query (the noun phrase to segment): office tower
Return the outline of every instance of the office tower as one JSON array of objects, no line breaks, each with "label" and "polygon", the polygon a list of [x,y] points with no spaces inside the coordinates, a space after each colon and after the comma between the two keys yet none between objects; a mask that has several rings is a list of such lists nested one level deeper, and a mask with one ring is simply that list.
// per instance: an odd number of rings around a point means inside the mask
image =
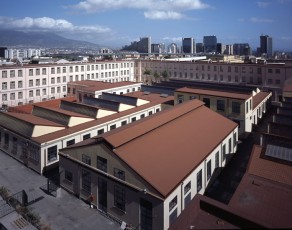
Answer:
[{"label": "office tower", "polygon": [[200,53],[204,52],[203,45],[203,43],[196,43],[196,53]]},{"label": "office tower", "polygon": [[144,37],[139,39],[141,40],[138,43],[138,50],[136,50],[140,53],[151,53],[151,38],[149,37]]},{"label": "office tower", "polygon": [[213,35],[211,36],[204,36],[203,38],[204,52],[207,53],[216,53],[217,47],[217,37]]},{"label": "office tower", "polygon": [[5,56],[5,50],[7,50],[7,47],[0,47],[0,57],[4,58]]},{"label": "office tower", "polygon": [[169,46],[168,44],[167,51],[168,53],[172,54],[176,54],[178,51],[177,44],[173,43],[172,42]]},{"label": "office tower", "polygon": [[195,42],[193,38],[182,38],[182,53],[187,53],[191,54],[195,53]]},{"label": "office tower", "polygon": [[272,37],[271,37],[267,35],[261,35],[260,38],[260,54],[262,55],[266,55],[268,57],[272,57],[273,50],[272,45]]},{"label": "office tower", "polygon": [[151,44],[151,53],[156,53],[160,54],[165,52],[165,48],[164,44]]},{"label": "office tower", "polygon": [[237,43],[239,44],[234,44],[233,47],[233,54],[236,55],[241,55],[239,56],[247,55],[251,55],[251,49],[248,43]]},{"label": "office tower", "polygon": [[233,55],[233,45],[229,44],[228,46],[227,44],[224,52],[224,54],[229,55]]}]

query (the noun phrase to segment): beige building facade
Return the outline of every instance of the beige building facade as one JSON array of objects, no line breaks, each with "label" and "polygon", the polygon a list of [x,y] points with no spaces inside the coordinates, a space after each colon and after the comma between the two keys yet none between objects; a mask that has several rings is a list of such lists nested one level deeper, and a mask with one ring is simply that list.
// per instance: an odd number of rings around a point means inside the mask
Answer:
[{"label": "beige building facade", "polygon": [[291,63],[249,63],[251,64],[242,63],[207,61],[197,61],[193,62],[175,61],[151,60],[140,60],[135,62],[135,74],[139,80],[143,81],[148,75],[145,75],[145,70],[150,70],[152,75],[156,72],[161,75],[166,70],[168,74],[168,78],[195,81],[222,83],[228,83],[239,84],[258,87],[260,89],[265,89],[273,91],[273,101],[279,101],[282,97],[282,90],[285,80],[292,78],[292,67]]},{"label": "beige building facade", "polygon": [[0,105],[15,106],[29,103],[33,103],[53,99],[62,98],[67,95],[67,83],[70,82],[84,80],[90,80],[112,82],[135,81],[134,74],[134,61],[99,61],[97,62],[72,63],[50,64],[25,64],[21,66],[19,65],[4,65],[0,66],[0,83],[1,81],[0,101]]}]

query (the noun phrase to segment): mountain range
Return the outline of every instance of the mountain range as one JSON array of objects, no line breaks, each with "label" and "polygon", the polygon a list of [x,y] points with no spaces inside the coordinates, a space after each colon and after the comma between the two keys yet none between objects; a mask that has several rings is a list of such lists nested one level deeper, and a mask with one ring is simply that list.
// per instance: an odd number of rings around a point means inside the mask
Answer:
[{"label": "mountain range", "polygon": [[3,47],[10,46],[14,46],[36,48],[91,48],[95,49],[99,48],[99,45],[93,43],[65,38],[53,33],[49,32],[25,32],[13,30],[0,30],[0,46]]}]

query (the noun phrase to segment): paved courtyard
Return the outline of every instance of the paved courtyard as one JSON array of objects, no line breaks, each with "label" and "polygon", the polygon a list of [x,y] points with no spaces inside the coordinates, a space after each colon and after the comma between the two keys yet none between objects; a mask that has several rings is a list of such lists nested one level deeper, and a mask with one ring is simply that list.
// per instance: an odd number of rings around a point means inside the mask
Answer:
[{"label": "paved courtyard", "polygon": [[50,225],[52,230],[82,229],[87,230],[94,229],[111,230],[120,229],[120,227],[100,214],[96,209],[91,209],[88,204],[62,189],[60,191],[60,195],[57,197],[48,194],[41,188],[45,186],[47,182],[47,178],[38,174],[20,163],[6,154],[0,151],[0,187],[3,186],[10,190],[12,194],[16,193],[22,190],[25,190],[28,196],[29,207],[33,208],[33,212],[38,213],[43,222]]}]

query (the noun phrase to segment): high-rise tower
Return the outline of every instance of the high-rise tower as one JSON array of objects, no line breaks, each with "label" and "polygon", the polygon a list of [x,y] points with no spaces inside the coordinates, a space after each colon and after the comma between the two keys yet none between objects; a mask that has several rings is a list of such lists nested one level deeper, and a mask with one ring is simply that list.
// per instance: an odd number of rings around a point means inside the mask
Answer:
[{"label": "high-rise tower", "polygon": [[267,35],[261,35],[260,38],[260,54],[262,55],[266,55],[268,57],[272,57],[273,51],[272,41],[272,37],[271,37]]}]

